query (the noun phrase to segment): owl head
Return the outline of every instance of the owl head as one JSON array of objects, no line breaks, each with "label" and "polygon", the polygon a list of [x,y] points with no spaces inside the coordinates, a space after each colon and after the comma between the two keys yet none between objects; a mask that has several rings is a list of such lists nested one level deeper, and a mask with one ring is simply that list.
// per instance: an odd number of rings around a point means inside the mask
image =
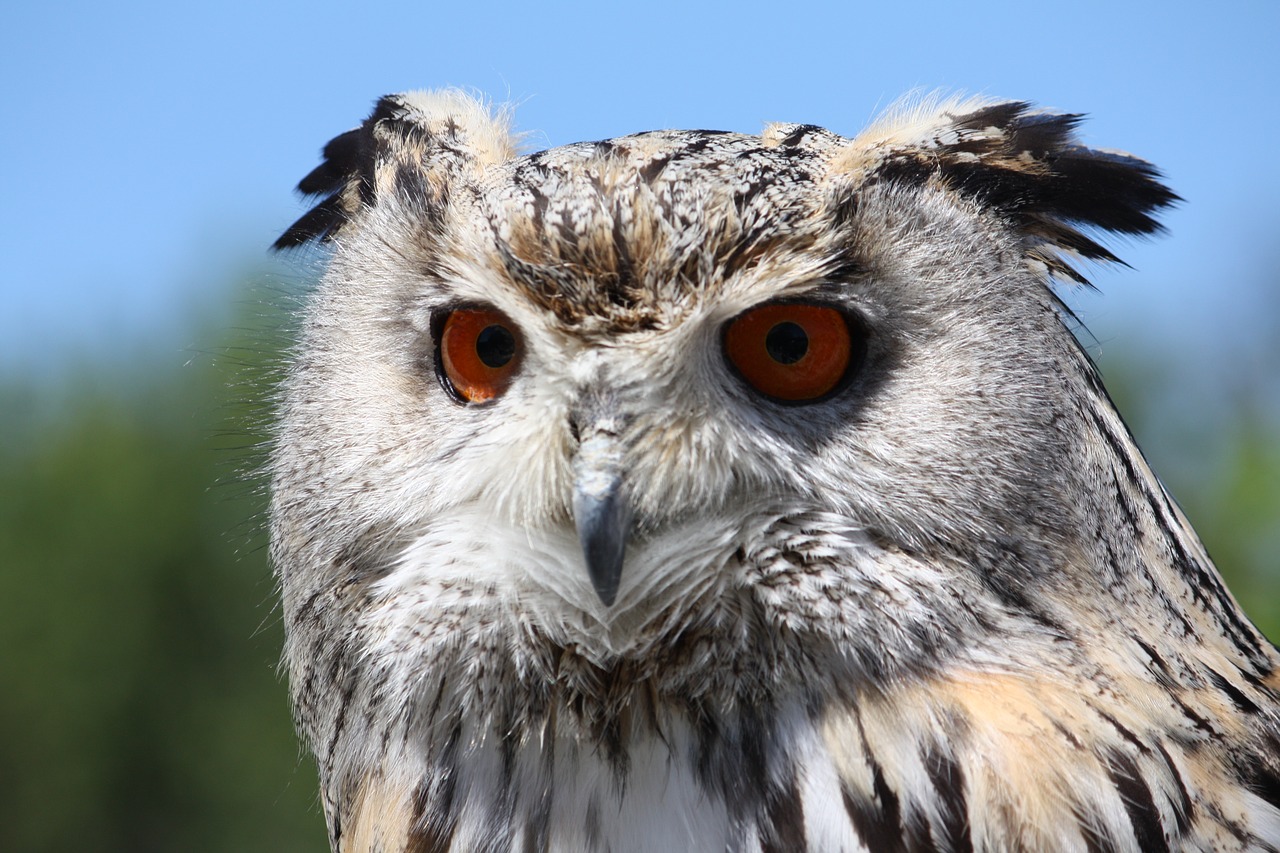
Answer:
[{"label": "owl head", "polygon": [[[934,101],[895,111],[852,140],[811,125],[772,124],[759,136],[707,131],[658,131],[521,155],[507,117],[456,91],[384,97],[364,125],[334,139],[300,190],[321,200],[275,244],[284,248],[316,239],[333,247],[328,271],[307,312],[295,370],[286,387],[282,436],[276,456],[276,543],[287,595],[420,571],[441,587],[519,606],[547,631],[594,628],[607,647],[685,602],[732,588],[736,565],[769,542],[762,534],[787,519],[809,518],[905,553],[1014,549],[1032,573],[1089,523],[1082,468],[1092,370],[1067,328],[1049,280],[1084,281],[1072,260],[1115,261],[1089,232],[1149,233],[1159,228],[1150,213],[1175,199],[1141,159],[1084,148],[1072,137],[1079,116],[1037,111],[1024,102]],[[1010,592],[1034,578],[1013,575]]]}]

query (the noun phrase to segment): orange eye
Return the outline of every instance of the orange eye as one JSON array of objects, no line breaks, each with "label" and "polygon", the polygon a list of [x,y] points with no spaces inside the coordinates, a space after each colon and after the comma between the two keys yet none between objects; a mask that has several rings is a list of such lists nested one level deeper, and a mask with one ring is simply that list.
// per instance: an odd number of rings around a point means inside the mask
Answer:
[{"label": "orange eye", "polygon": [[765,395],[784,402],[806,402],[818,399],[835,389],[847,373],[855,354],[855,346],[845,314],[835,308],[819,305],[796,303],[771,303],[750,310],[731,321],[724,335],[724,347],[730,363],[752,387]]},{"label": "orange eye", "polygon": [[438,364],[447,388],[464,402],[483,403],[495,398],[504,392],[520,362],[520,343],[512,323],[496,311],[483,309],[456,309],[448,315],[440,335]]}]

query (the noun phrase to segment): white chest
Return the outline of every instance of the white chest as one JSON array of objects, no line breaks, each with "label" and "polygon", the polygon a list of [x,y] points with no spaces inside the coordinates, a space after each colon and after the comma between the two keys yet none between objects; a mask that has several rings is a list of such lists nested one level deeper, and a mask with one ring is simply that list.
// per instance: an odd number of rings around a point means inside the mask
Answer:
[{"label": "white chest", "polygon": [[[491,741],[459,749],[453,799],[455,814],[450,850],[649,851],[862,851],[843,801],[838,774],[816,731],[798,720],[770,720],[769,733],[758,745],[744,741],[760,734],[749,728],[733,731],[697,731],[684,723],[638,737],[626,747],[624,760],[612,759],[600,748],[561,738],[552,743],[529,743],[512,752]],[[726,757],[745,756],[735,762]]]}]

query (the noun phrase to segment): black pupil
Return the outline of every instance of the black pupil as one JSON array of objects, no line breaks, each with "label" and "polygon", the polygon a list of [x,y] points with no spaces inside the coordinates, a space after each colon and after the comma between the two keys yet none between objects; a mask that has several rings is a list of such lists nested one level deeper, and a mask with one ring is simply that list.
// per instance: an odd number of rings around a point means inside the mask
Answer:
[{"label": "black pupil", "polygon": [[476,352],[481,362],[490,368],[499,368],[511,361],[515,354],[515,341],[511,332],[502,325],[490,325],[482,330],[476,338]]},{"label": "black pupil", "polygon": [[807,353],[809,344],[808,337],[803,328],[795,323],[786,321],[777,324],[770,329],[765,340],[766,350],[771,358],[780,364],[789,365],[800,361]]}]

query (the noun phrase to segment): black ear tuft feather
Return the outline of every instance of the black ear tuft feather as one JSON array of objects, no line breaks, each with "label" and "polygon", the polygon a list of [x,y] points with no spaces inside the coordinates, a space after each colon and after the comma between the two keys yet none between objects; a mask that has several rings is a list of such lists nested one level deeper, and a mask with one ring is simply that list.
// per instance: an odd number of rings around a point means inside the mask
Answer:
[{"label": "black ear tuft feather", "polygon": [[275,251],[295,247],[312,240],[327,241],[355,214],[355,204],[372,205],[375,195],[374,172],[377,160],[377,143],[374,129],[381,121],[396,119],[403,108],[395,96],[385,96],[378,101],[372,114],[359,127],[341,134],[329,141],[322,150],[323,162],[304,177],[296,188],[305,196],[325,196],[319,203],[289,227],[272,246]]},{"label": "black ear tuft feather", "polygon": [[919,184],[934,181],[999,212],[1026,235],[1029,257],[1044,263],[1052,273],[1087,284],[1086,279],[1060,256],[1060,252],[1095,260],[1118,262],[1116,256],[1080,230],[1080,226],[1125,234],[1151,234],[1162,228],[1152,213],[1181,200],[1161,182],[1160,172],[1148,162],[1126,154],[1091,149],[1077,143],[1074,133],[1082,115],[1035,112],[1027,101],[985,105],[963,113],[940,112],[929,138],[922,142],[889,141],[883,156],[867,175],[868,180],[891,180]]},{"label": "black ear tuft feather", "polygon": [[475,174],[475,170],[515,157],[515,137],[510,133],[508,111],[494,108],[460,90],[446,89],[433,91],[409,92],[379,98],[372,113],[360,126],[332,139],[323,149],[323,161],[300,182],[297,189],[306,196],[320,198],[316,205],[282,234],[272,247],[279,250],[313,241],[330,241],[364,210],[380,202],[379,195],[385,193],[403,196],[423,210],[434,209],[447,201],[450,182]]}]

